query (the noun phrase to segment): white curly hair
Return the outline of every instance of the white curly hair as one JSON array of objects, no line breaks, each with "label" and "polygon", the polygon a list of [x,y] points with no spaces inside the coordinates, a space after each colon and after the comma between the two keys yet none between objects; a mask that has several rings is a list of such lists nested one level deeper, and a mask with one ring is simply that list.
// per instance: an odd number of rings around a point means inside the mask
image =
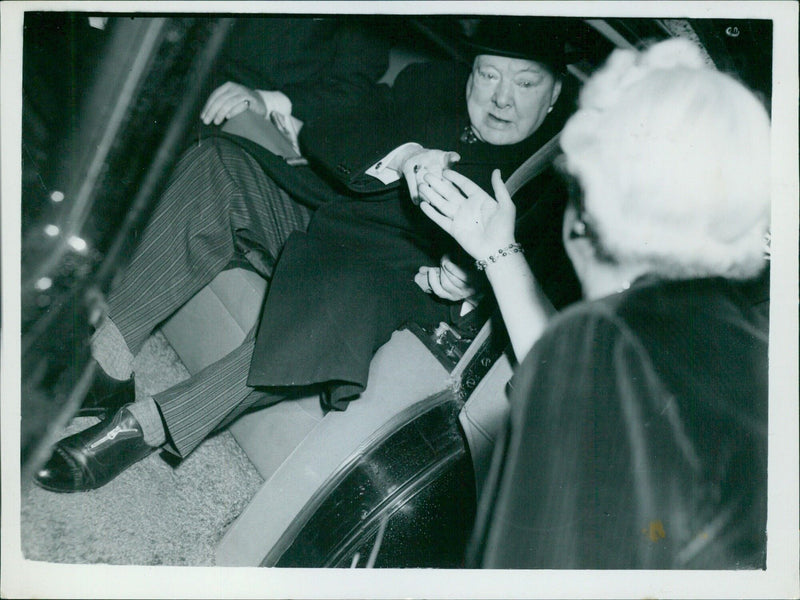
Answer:
[{"label": "white curly hair", "polygon": [[616,50],[603,67],[587,82],[580,95],[578,111],[568,120],[561,137],[568,172],[577,178],[583,191],[584,213],[604,253],[619,262],[645,264],[649,271],[670,278],[721,276],[738,280],[755,276],[764,266],[764,241],[770,218],[770,121],[764,106],[738,81],[706,64],[698,48],[685,39],[673,39],[655,44],[643,51]]}]

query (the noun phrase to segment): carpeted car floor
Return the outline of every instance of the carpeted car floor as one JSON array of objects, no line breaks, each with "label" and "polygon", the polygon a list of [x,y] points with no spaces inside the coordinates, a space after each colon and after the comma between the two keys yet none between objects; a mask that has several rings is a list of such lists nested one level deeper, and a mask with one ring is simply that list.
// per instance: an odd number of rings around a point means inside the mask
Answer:
[{"label": "carpeted car floor", "polygon": [[[25,559],[62,563],[100,563],[124,565],[178,565],[209,566],[214,564],[215,547],[227,528],[242,511],[262,483],[262,479],[229,432],[224,432],[207,440],[192,454],[174,467],[157,452],[130,468],[103,488],[85,493],[61,494],[46,491],[31,485],[23,492],[21,516],[22,549]],[[163,336],[157,333],[145,346],[136,361],[137,387],[148,393],[156,393],[187,377],[188,373]],[[71,423],[65,434],[81,430],[95,422],[95,418],[78,418]]]}]

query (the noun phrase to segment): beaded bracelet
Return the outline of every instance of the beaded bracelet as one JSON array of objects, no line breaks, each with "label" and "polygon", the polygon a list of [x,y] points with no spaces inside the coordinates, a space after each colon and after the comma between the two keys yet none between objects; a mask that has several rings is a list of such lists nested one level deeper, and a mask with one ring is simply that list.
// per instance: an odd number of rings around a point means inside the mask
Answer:
[{"label": "beaded bracelet", "polygon": [[475,265],[478,270],[483,270],[487,267],[489,263],[496,263],[500,258],[510,255],[508,254],[524,253],[524,249],[520,243],[515,242],[504,248],[499,249],[497,254],[493,254],[482,260],[476,260]]}]

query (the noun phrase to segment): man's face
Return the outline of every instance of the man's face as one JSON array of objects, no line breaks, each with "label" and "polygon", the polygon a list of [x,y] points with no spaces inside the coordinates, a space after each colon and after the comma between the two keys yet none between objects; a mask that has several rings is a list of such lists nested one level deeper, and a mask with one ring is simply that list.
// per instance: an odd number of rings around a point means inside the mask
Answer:
[{"label": "man's face", "polygon": [[510,145],[524,140],[536,131],[557,99],[561,89],[561,84],[546,67],[534,61],[490,55],[478,55],[475,60],[472,72],[468,80],[466,92],[468,112],[473,129],[479,140],[496,145]]}]

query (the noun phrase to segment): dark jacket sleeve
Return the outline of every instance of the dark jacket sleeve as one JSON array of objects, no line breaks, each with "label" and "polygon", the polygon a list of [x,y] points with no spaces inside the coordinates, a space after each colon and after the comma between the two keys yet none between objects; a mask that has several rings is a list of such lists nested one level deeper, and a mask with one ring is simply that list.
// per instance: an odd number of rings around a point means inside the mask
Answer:
[{"label": "dark jacket sleeve", "polygon": [[416,142],[426,147],[436,147],[436,140],[430,137],[430,122],[443,119],[443,115],[455,115],[463,102],[463,64],[449,63],[412,64],[399,74],[393,87],[376,86],[376,92],[369,101],[355,109],[333,110],[302,129],[300,140],[304,155],[311,161],[328,172],[354,192],[365,194],[384,191],[389,187],[373,177],[366,175],[366,170],[397,147],[408,142]]},{"label": "dark jacket sleeve", "polygon": [[379,193],[386,190],[387,186],[377,179],[365,174],[366,170],[403,142],[396,141],[403,138],[403,126],[397,121],[390,89],[386,86],[377,86],[370,102],[357,109],[343,110],[329,110],[326,115],[304,126],[299,137],[302,153],[314,167],[324,171],[352,191],[361,194]]}]

